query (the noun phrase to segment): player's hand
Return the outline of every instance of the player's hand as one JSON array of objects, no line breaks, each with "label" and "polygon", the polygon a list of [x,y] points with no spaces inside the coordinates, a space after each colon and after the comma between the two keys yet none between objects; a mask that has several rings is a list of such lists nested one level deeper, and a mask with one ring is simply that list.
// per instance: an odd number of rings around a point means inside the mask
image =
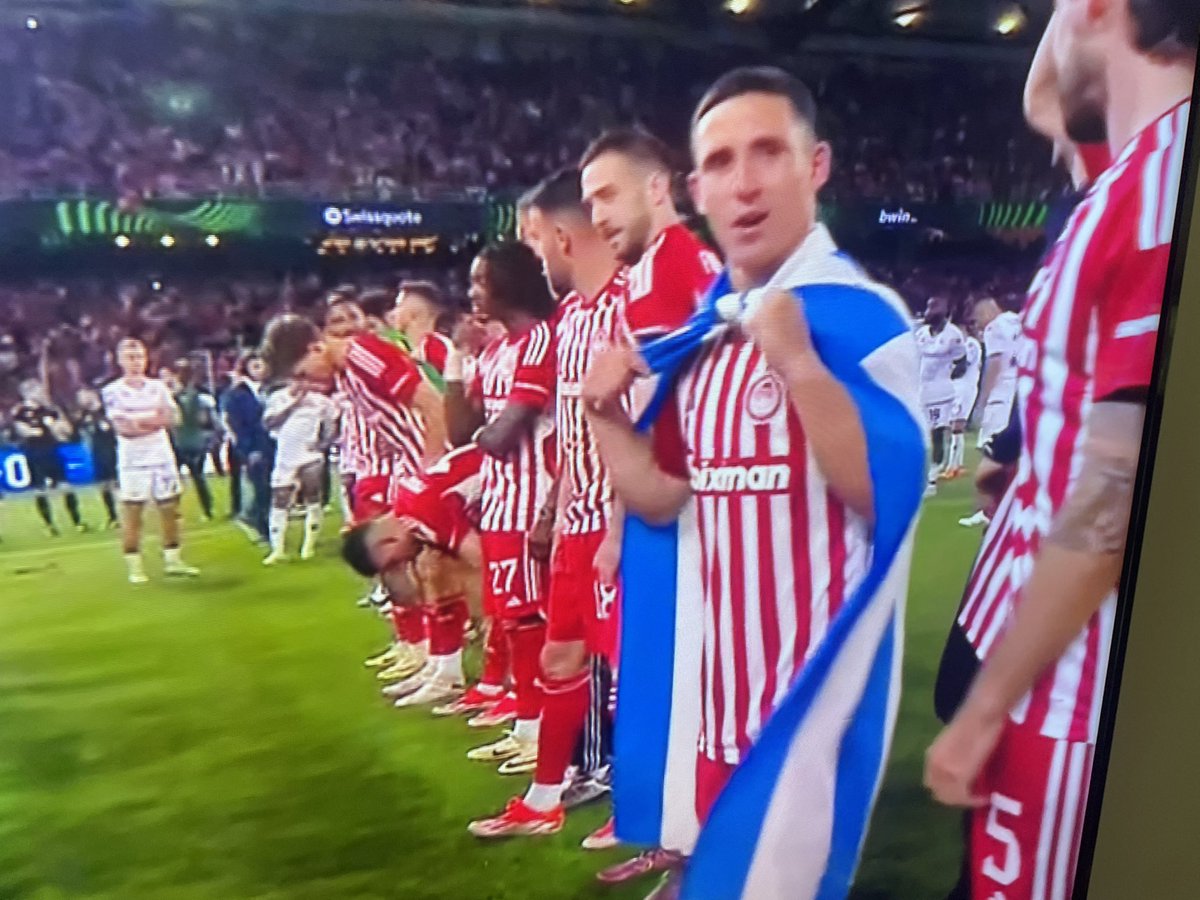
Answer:
[{"label": "player's hand", "polygon": [[998,742],[1005,723],[1004,717],[985,719],[971,714],[968,707],[964,708],[943,730],[926,752],[924,784],[937,802],[954,807],[979,808],[988,804],[988,797],[977,790],[980,777]]},{"label": "player's hand", "polygon": [[598,579],[602,585],[611,586],[617,583],[621,558],[621,539],[609,531],[603,539],[596,552],[593,565]]},{"label": "player's hand", "polygon": [[586,408],[594,414],[606,416],[623,412],[621,402],[637,377],[648,373],[640,354],[631,347],[610,347],[596,353],[585,377],[582,393]]},{"label": "player's hand", "polygon": [[554,517],[550,515],[540,515],[529,535],[529,553],[536,560],[549,563],[551,556],[554,534]]},{"label": "player's hand", "polygon": [[454,346],[463,353],[469,356],[475,356],[482,350],[487,341],[487,333],[481,322],[476,317],[470,316],[463,319],[454,329],[452,339]]},{"label": "player's hand", "polygon": [[796,365],[811,362],[815,357],[811,336],[801,302],[789,291],[777,290],[767,294],[742,322],[741,326],[743,330],[765,355],[767,364],[778,373],[783,374]]}]

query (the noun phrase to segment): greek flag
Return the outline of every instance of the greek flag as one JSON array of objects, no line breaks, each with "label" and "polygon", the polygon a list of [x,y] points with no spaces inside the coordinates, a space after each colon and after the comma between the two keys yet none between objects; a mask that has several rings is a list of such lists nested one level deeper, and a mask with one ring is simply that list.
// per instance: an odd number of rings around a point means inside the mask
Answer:
[{"label": "greek flag", "polygon": [[642,348],[650,368],[660,376],[657,391],[638,427],[646,428],[658,414],[679,373],[710,340],[750,311],[767,290],[789,289],[802,305],[817,353],[855,400],[866,435],[875,509],[869,569],[830,624],[828,632],[716,802],[702,831],[695,815],[695,763],[700,714],[701,600],[699,538],[691,506],[669,527],[654,527],[632,517],[626,522],[622,569],[624,597],[614,776],[616,834],[624,841],[674,849],[691,856],[682,888],[684,900],[833,900],[846,897],[853,880],[889,752],[899,699],[904,614],[913,536],[925,482],[927,439],[918,404],[918,358],[903,302],[891,291],[875,283],[837,249],[824,227],[819,226],[765,288],[738,297],[723,274],[685,327]]}]

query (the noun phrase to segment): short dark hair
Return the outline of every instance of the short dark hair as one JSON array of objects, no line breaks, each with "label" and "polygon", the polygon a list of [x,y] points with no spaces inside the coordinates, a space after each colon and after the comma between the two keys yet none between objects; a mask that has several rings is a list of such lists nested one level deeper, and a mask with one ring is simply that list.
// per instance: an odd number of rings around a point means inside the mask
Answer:
[{"label": "short dark hair", "polygon": [[1135,43],[1140,52],[1170,58],[1196,54],[1200,40],[1200,4],[1193,0],[1129,0],[1129,12],[1135,26]]},{"label": "short dark hair", "polygon": [[477,257],[488,263],[487,276],[491,291],[505,307],[526,312],[542,320],[547,320],[554,315],[556,304],[547,284],[541,261],[533,251],[523,243],[512,241],[503,241],[486,245]]},{"label": "short dark hair", "polygon": [[771,66],[737,67],[716,80],[700,100],[694,113],[692,123],[693,130],[701,119],[719,105],[732,99],[752,93],[768,94],[786,99],[799,119],[806,123],[815,135],[817,128],[817,110],[815,101],[809,88],[797,77],[780,68]]},{"label": "short dark hair", "polygon": [[292,314],[284,314],[271,320],[265,330],[262,344],[261,355],[272,378],[289,378],[296,366],[307,354],[309,346],[320,339],[321,335],[316,326],[306,318]]},{"label": "short dark hair", "polygon": [[413,293],[423,298],[432,306],[440,312],[445,312],[449,310],[450,306],[445,294],[435,283],[427,280],[404,280],[399,286],[398,293]]},{"label": "short dark hair", "polygon": [[356,302],[358,294],[357,288],[352,284],[343,284],[333,288],[327,295],[326,300],[327,306],[332,306],[342,302]]},{"label": "short dark hair", "polygon": [[673,154],[664,142],[648,131],[638,126],[626,126],[607,130],[590,143],[581,158],[578,167],[581,171],[605,153],[615,153],[670,174],[676,170],[673,160]]},{"label": "short dark hair", "polygon": [[378,576],[379,570],[370,556],[368,538],[373,521],[365,521],[355,525],[344,535],[342,544],[341,553],[343,560],[358,574],[368,578]]},{"label": "short dark hair", "polygon": [[530,200],[530,206],[548,214],[564,212],[585,213],[578,168],[568,167],[559,170],[546,178],[533,190]]}]

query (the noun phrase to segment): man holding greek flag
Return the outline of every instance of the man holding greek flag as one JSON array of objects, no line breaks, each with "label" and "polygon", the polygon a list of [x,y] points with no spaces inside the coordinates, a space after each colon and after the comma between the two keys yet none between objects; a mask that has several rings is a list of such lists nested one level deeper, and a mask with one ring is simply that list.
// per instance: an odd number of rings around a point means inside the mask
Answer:
[{"label": "man holding greek flag", "polygon": [[[830,148],[816,137],[814,101],[806,87],[781,69],[738,69],[721,78],[702,99],[692,122],[693,194],[727,260],[727,268],[685,327],[641,349],[613,350],[595,362],[584,393],[604,460],[629,513],[622,569],[625,591],[616,733],[615,813],[617,837],[629,843],[657,844],[691,856],[684,870],[671,873],[651,896],[697,900],[843,898],[849,890],[888,753],[899,698],[903,619],[912,537],[923,490],[927,450],[918,405],[918,356],[902,302],[841,254],[817,217],[817,193],[830,177]],[[659,375],[657,395],[637,427],[622,410],[620,397],[639,374]]]}]

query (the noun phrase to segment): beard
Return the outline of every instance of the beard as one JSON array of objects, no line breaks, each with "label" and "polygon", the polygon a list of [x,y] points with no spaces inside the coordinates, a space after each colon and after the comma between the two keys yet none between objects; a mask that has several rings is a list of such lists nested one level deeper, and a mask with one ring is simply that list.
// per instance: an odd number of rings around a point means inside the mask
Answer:
[{"label": "beard", "polygon": [[1107,141],[1107,121],[1106,117],[1107,93],[1103,68],[1081,54],[1072,65],[1063,69],[1059,76],[1059,92],[1067,135],[1076,144],[1095,144]]}]

